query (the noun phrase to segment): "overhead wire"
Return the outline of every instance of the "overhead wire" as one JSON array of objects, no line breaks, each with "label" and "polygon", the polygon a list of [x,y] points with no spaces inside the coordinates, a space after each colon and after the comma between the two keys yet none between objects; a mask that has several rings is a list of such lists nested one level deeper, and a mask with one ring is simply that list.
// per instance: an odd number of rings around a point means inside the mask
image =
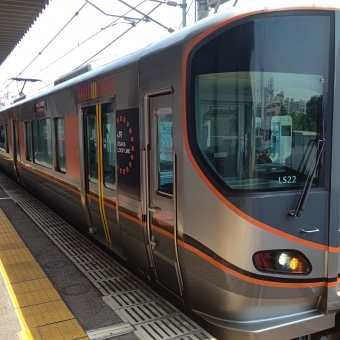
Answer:
[{"label": "overhead wire", "polygon": [[[118,20],[122,18],[134,10],[132,9],[126,12],[126,13],[119,17],[111,23],[82,42],[70,50],[47,66],[31,77],[32,78],[44,71],[51,66],[66,56],[70,53],[84,44],[102,32],[106,29],[113,26]],[[143,4],[147,0],[144,0],[137,5],[134,7],[138,7]]]},{"label": "overhead wire", "polygon": [[[98,52],[87,60],[74,69],[75,70],[79,68],[88,62],[99,54],[115,42],[119,39],[134,27],[136,25],[132,26],[111,42]],[[37,92],[41,91],[46,88],[53,84],[53,82],[41,88],[36,91],[31,91],[33,92]],[[161,4],[159,4],[155,7],[149,12],[146,14],[148,15],[150,14],[158,8]],[[111,26],[119,20],[119,18],[117,18],[114,22],[105,27],[106,28],[110,27]],[[134,10],[132,9],[131,9],[122,16],[122,17],[129,13],[130,12]],[[139,6],[147,0],[143,0],[141,3],[134,7],[138,7]],[[141,22],[142,20],[143,19],[139,19],[136,23],[137,24]],[[82,43],[84,43],[90,39],[91,37],[89,38]],[[95,34],[95,35],[101,32],[102,31],[100,31]],[[69,51],[70,52],[73,50]]]},{"label": "overhead wire", "polygon": [[[143,15],[143,17],[137,20],[129,29],[124,32],[110,43],[86,61],[77,67],[75,70],[82,66],[107,48],[119,39],[139,23],[146,18],[156,23],[169,31],[169,29],[163,25],[148,16],[162,4],[161,2],[147,14],[145,14],[135,9],[147,1],[145,0],[133,7],[127,4],[124,1],[118,0],[127,6],[131,8],[131,9],[121,16],[117,16],[117,19],[110,24],[100,30],[66,53],[31,77],[34,77],[54,64],[79,47],[93,38],[104,30],[115,25],[117,21],[124,17],[129,13],[135,10]],[[19,74],[20,75],[30,66],[55,39],[66,27],[79,13],[84,7],[88,3],[92,5],[89,1],[85,1],[85,3],[75,14],[69,21],[50,41],[44,48]],[[27,93],[38,92],[48,87],[53,84],[53,82],[41,88],[36,91],[31,91]],[[0,92],[4,91],[13,81],[12,81],[2,90]],[[190,9],[192,2],[189,8]]]},{"label": "overhead wire", "polygon": [[[174,31],[171,27],[167,27],[160,23],[154,19],[150,17],[149,16],[149,15],[151,12],[146,15],[142,12],[138,10],[135,8],[134,10],[140,14],[143,15],[143,19],[144,17],[157,24],[168,31],[169,33],[173,33]],[[117,0],[122,3],[128,7],[132,8],[133,7],[122,0]],[[161,2],[156,8],[162,4]]]},{"label": "overhead wire", "polygon": [[[63,55],[41,70],[32,76],[30,78],[34,77],[48,68],[60,60],[80,46],[87,42],[106,29],[115,25],[117,21],[124,17],[128,14],[134,10],[134,8],[130,9],[126,13],[119,17],[111,23],[82,42],[72,49],[67,52]],[[27,94],[29,93],[38,92],[48,87],[53,84],[53,82],[37,90],[28,92]],[[144,0],[135,6],[136,8],[143,4],[147,0]],[[6,86],[1,92],[7,87],[8,89],[8,87],[12,82]]]},{"label": "overhead wire", "polygon": [[[84,0],[100,12],[106,16],[110,16],[115,17],[121,19],[119,18],[124,18],[126,20],[139,20],[139,18],[137,18],[125,17],[125,15],[121,16],[107,13],[94,4],[88,0]],[[130,6],[132,9],[133,10],[139,6]],[[145,17],[145,19],[143,18],[142,20],[148,21]]]},{"label": "overhead wire", "polygon": [[[139,23],[143,20],[141,19],[139,19],[136,23],[120,35],[107,45],[91,57],[74,69],[75,70],[76,70],[82,66],[87,63],[92,59],[102,52],[127,33]],[[160,6],[162,4],[159,4],[148,13],[146,14],[148,15],[150,14]]]},{"label": "overhead wire", "polygon": [[[73,16],[62,28],[48,43],[38,54],[18,75],[15,78],[19,77],[40,55],[42,55],[43,52],[57,37],[70,23],[77,15],[78,17],[79,12],[86,6],[87,2],[85,0],[85,3],[83,5]],[[9,85],[13,83],[14,80],[13,80],[8,84],[7,84],[5,88],[0,91],[1,92],[5,90]]]}]

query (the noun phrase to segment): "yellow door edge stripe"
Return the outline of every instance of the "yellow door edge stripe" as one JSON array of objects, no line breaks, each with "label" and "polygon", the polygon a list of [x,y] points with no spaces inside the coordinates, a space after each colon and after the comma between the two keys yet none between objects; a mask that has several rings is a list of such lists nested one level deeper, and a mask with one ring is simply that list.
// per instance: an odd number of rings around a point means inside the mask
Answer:
[{"label": "yellow door edge stripe", "polygon": [[110,244],[112,244],[111,237],[107,221],[105,212],[104,197],[104,189],[103,182],[104,178],[103,173],[103,146],[102,123],[102,117],[101,104],[96,104],[97,122],[97,137],[98,159],[98,182],[99,184],[98,188],[99,192],[99,206],[104,230],[106,237],[106,241]]}]

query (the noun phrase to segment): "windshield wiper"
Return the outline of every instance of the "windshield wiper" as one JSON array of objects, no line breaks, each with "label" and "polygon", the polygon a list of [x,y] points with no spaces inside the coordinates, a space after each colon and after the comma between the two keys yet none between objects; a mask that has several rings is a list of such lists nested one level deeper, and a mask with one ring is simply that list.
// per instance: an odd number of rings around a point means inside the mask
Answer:
[{"label": "windshield wiper", "polygon": [[288,211],[287,216],[290,217],[299,217],[301,216],[301,212],[304,210],[306,203],[311,187],[313,180],[314,175],[317,168],[321,159],[322,154],[323,150],[326,140],[323,138],[324,139],[319,139],[318,142],[315,155],[315,164],[313,170],[309,169],[305,184],[302,190],[297,206],[295,210]]}]

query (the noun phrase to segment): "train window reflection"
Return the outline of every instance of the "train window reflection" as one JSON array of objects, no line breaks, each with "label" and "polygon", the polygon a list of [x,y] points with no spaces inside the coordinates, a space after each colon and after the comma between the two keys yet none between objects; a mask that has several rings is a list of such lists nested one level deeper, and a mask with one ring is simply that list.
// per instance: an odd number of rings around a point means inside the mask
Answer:
[{"label": "train window reflection", "polygon": [[34,159],[34,163],[44,166],[48,168],[52,169],[52,158],[51,135],[51,123],[50,119],[44,119],[42,120],[38,120],[33,122],[33,137]]},{"label": "train window reflection", "polygon": [[26,156],[26,160],[32,161],[32,154],[31,150],[32,142],[32,128],[31,122],[25,122],[25,144]]},{"label": "train window reflection", "polygon": [[172,129],[172,112],[169,107],[168,110],[164,109],[159,109],[157,113],[157,120],[158,142],[158,192],[165,193],[171,195],[173,194],[173,148],[172,144],[173,140]]},{"label": "train window reflection", "polygon": [[111,189],[115,189],[114,185],[115,183],[115,130],[115,122],[113,110],[111,102],[103,104],[101,109],[102,113],[102,125],[103,133],[102,131],[103,141],[103,162],[104,180],[104,186]]},{"label": "train window reflection", "polygon": [[88,168],[88,177],[90,182],[94,183],[98,183],[98,171],[97,154],[96,119],[96,106],[90,106],[83,109],[86,116],[87,136]]},{"label": "train window reflection", "polygon": [[57,171],[61,172],[66,173],[66,157],[65,136],[65,131],[64,120],[63,118],[59,118],[55,120],[56,138],[56,155]]},{"label": "train window reflection", "polygon": [[7,145],[7,138],[6,125],[0,125],[0,150],[3,151],[8,152]]},{"label": "train window reflection", "polygon": [[[226,183],[229,189],[247,190],[290,189],[300,187],[304,185],[308,171],[313,165],[317,150],[317,139],[323,138],[322,131],[323,112],[327,112],[327,98],[329,78],[330,32],[330,17],[320,12],[319,15],[288,15],[255,17],[241,24],[223,30],[193,52],[191,67],[191,88],[187,119],[189,142],[194,151],[193,155],[215,183]],[[319,185],[321,170],[319,166],[313,179],[314,185]]]},{"label": "train window reflection", "polygon": [[323,75],[290,74],[269,72],[224,72],[197,76],[197,102],[196,119],[198,144],[206,161],[211,167],[231,189],[261,189],[291,187],[296,187],[303,184],[309,169],[313,166],[318,137],[319,125],[321,114],[324,79]]}]

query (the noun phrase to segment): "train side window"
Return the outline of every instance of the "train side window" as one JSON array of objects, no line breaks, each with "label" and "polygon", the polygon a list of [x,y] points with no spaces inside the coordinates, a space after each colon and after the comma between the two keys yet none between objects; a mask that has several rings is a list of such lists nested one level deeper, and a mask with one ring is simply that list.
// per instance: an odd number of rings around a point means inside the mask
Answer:
[{"label": "train side window", "polygon": [[114,185],[115,181],[115,127],[115,117],[113,112],[112,103],[101,104],[102,119],[102,123],[103,153],[103,161],[104,183],[105,187],[112,189],[115,189]]},{"label": "train side window", "polygon": [[33,122],[33,147],[34,153],[33,155],[34,159],[34,163],[41,165],[48,168],[52,169],[52,157],[51,134],[51,119],[44,119],[42,120],[38,120]]},{"label": "train side window", "polygon": [[65,130],[64,119],[62,118],[57,118],[56,120],[55,118],[55,122],[56,150],[56,170],[63,173],[66,173],[66,157],[65,136]]},{"label": "train side window", "polygon": [[7,125],[0,125],[0,150],[3,151],[8,152],[7,134]]},{"label": "train side window", "polygon": [[32,159],[32,127],[31,122],[25,122],[25,152],[26,160],[31,161]]},{"label": "train side window", "polygon": [[157,166],[158,170],[158,192],[163,193],[170,195],[173,195],[173,149],[172,142],[173,144],[172,123],[172,112],[171,108],[161,108],[156,110],[157,120],[157,136],[158,134],[157,142],[158,146],[157,148],[158,156],[157,154],[158,164]]}]

